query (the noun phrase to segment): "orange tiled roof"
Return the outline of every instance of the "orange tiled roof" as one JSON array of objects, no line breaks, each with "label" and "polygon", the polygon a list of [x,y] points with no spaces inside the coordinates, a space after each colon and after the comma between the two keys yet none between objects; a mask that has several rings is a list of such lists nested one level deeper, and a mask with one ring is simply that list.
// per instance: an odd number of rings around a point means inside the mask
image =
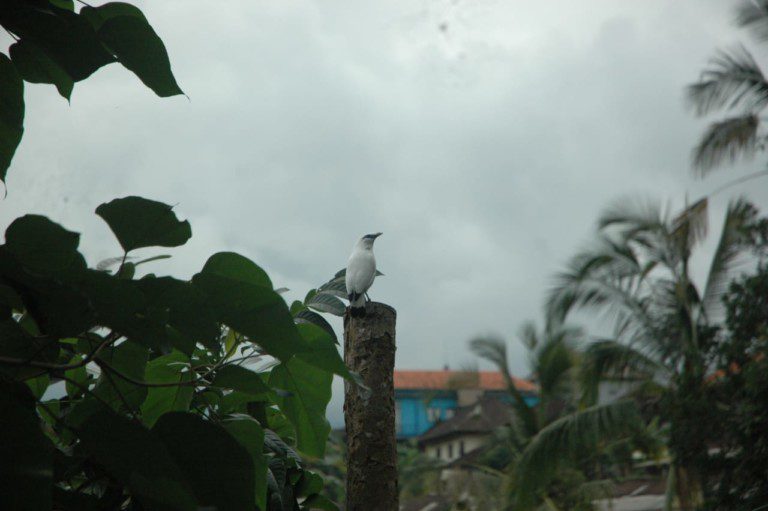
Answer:
[{"label": "orange tiled roof", "polygon": [[[474,376],[474,372],[444,370],[394,370],[394,389],[446,389],[450,387],[451,380],[459,380],[463,377],[470,378]],[[477,371],[479,383],[477,387],[486,390],[505,390],[505,385],[502,373],[494,371]],[[526,379],[512,378],[518,390],[532,392],[536,391],[536,385]]]}]

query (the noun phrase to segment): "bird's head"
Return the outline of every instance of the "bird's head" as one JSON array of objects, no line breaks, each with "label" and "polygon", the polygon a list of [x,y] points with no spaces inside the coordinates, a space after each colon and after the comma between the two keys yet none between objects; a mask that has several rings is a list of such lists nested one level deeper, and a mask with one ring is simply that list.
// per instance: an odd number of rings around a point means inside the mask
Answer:
[{"label": "bird's head", "polygon": [[367,248],[372,248],[375,240],[378,237],[383,233],[379,232],[378,233],[368,234],[365,235],[360,239],[359,244]]}]

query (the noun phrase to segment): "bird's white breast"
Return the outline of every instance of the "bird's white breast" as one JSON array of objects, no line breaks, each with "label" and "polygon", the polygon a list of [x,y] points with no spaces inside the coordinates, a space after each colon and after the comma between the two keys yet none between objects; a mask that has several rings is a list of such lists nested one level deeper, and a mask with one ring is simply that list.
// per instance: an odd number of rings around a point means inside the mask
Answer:
[{"label": "bird's white breast", "polygon": [[376,262],[372,250],[354,250],[348,263],[345,280],[346,286],[348,292],[363,293],[367,291],[372,284],[375,277],[376,269]]}]

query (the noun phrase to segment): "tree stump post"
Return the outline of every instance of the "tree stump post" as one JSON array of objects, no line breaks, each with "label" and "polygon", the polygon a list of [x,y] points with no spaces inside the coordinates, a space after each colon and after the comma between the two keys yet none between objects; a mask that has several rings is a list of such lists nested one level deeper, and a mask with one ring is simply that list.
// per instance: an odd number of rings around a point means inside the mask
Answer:
[{"label": "tree stump post", "polygon": [[356,385],[345,382],[345,394],[344,409],[347,443],[346,511],[398,511],[397,458],[393,374],[396,348],[395,339],[396,312],[392,307],[379,303],[372,302],[367,304],[365,317],[350,317],[348,312],[344,322],[344,360],[349,368],[360,375],[370,391],[369,396]]}]

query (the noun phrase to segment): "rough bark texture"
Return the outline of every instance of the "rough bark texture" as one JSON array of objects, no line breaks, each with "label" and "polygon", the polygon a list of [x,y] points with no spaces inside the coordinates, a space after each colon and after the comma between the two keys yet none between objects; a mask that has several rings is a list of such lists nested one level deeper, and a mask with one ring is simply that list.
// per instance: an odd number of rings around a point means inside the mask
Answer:
[{"label": "rough bark texture", "polygon": [[392,307],[378,303],[368,303],[365,317],[345,317],[344,354],[345,362],[351,370],[360,374],[365,384],[371,391],[369,397],[355,385],[346,383],[344,409],[347,443],[346,511],[398,511],[397,462],[393,376],[395,356],[395,336],[396,312]]}]

